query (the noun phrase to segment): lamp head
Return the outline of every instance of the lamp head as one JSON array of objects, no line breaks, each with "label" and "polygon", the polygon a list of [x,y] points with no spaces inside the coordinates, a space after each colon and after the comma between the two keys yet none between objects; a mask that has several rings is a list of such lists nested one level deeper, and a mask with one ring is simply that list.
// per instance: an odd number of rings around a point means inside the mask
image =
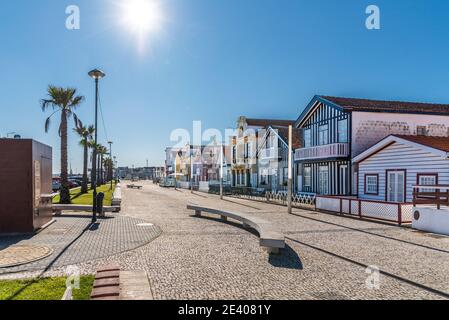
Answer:
[{"label": "lamp head", "polygon": [[96,80],[98,80],[103,78],[107,75],[105,73],[100,70],[96,69],[93,70],[88,73],[90,77]]}]

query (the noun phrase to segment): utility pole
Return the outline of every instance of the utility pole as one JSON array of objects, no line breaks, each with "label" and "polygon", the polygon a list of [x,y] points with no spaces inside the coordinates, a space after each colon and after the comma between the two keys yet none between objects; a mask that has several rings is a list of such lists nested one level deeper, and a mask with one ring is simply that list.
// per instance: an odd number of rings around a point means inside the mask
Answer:
[{"label": "utility pole", "polygon": [[223,169],[223,159],[224,161],[223,152],[223,144],[221,141],[220,148],[220,198],[222,201],[224,197],[223,192],[223,178],[224,174]]},{"label": "utility pole", "polygon": [[190,146],[190,167],[191,165],[190,172],[190,181],[191,193],[193,194],[194,190],[193,181],[194,183],[193,179],[194,175],[193,174],[194,167],[193,162],[193,146]]},{"label": "utility pole", "polygon": [[112,146],[113,142],[111,141],[108,142],[108,143],[110,147],[109,149],[110,153],[110,179],[111,177],[110,186],[111,191],[113,188],[113,177],[114,165],[112,155]]},{"label": "utility pole", "polygon": [[288,213],[292,215],[292,180],[293,176],[292,167],[293,161],[292,156],[293,150],[292,145],[292,141],[293,129],[291,125],[289,127],[289,142],[288,151],[289,149],[288,156],[288,206]]}]

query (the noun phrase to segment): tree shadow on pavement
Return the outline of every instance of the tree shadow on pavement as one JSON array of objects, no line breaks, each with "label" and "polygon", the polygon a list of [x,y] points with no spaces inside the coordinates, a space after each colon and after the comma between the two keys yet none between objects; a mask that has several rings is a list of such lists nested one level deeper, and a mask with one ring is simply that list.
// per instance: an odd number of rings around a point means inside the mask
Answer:
[{"label": "tree shadow on pavement", "polygon": [[271,254],[269,258],[269,262],[273,267],[280,268],[298,270],[303,270],[303,264],[298,254],[288,245],[286,245],[285,249],[281,250],[280,254],[276,255]]}]

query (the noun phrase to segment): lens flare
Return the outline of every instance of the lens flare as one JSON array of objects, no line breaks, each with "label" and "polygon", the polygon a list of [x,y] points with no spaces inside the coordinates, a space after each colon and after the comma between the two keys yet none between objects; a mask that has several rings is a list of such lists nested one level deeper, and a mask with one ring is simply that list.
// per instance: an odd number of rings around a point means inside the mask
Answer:
[{"label": "lens flare", "polygon": [[160,28],[162,21],[162,11],[159,2],[156,0],[124,0],[122,4],[123,10],[123,21],[128,27],[132,31],[137,33],[141,35],[156,31]]}]

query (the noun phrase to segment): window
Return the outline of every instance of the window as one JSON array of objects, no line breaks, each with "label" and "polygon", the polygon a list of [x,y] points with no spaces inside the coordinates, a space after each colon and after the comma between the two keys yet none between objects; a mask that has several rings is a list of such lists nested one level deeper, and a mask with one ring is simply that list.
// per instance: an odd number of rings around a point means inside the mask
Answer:
[{"label": "window", "polygon": [[341,143],[348,143],[348,122],[345,118],[345,120],[342,120],[338,121],[338,142]]},{"label": "window", "polygon": [[420,136],[427,136],[427,127],[425,126],[418,126],[417,129],[417,135]]},{"label": "window", "polygon": [[329,134],[328,136],[329,128],[327,124],[319,127],[319,145],[327,145],[328,143],[328,142]]},{"label": "window", "polygon": [[370,195],[378,195],[379,193],[379,178],[378,174],[366,174],[365,177],[365,194]]},{"label": "window", "polygon": [[233,146],[232,149],[232,155],[233,163],[235,164],[237,162],[236,155],[236,146]]},{"label": "window", "polygon": [[306,129],[305,131],[304,129],[304,148],[310,148],[312,144],[311,137],[311,131],[310,129]]},{"label": "window", "polygon": [[[417,175],[418,185],[422,186],[426,186],[426,185],[430,186],[434,186],[438,185],[438,174],[419,174]],[[433,192],[436,190],[423,188],[419,190],[421,191],[419,192]]]},{"label": "window", "polygon": [[329,194],[329,170],[328,166],[320,166],[319,169],[319,192],[320,194],[325,195]]},{"label": "window", "polygon": [[283,178],[282,182],[284,186],[287,186],[288,184],[288,168],[283,168]]},{"label": "window", "polygon": [[311,167],[305,167],[304,170],[304,187],[311,187],[312,173]]},{"label": "window", "polygon": [[246,143],[244,149],[245,147],[244,152],[244,158],[247,159],[249,158],[249,145],[250,144]]}]

